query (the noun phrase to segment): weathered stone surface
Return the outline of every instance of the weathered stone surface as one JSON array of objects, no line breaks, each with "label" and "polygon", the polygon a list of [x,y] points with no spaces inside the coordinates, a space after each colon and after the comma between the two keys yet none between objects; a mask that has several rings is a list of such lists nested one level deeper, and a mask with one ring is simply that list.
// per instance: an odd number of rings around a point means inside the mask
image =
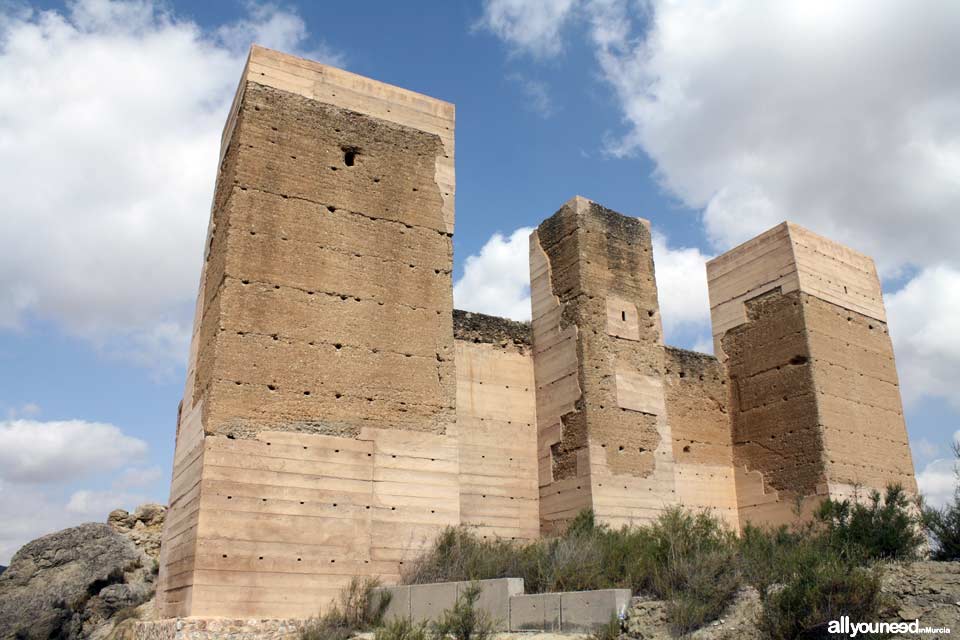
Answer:
[{"label": "weathered stone surface", "polygon": [[113,511],[108,516],[107,524],[115,531],[124,535],[133,541],[137,548],[155,560],[159,558],[163,523],[166,515],[167,507],[163,505],[150,503],[139,506],[132,514],[120,508]]},{"label": "weathered stone surface", "polygon": [[[453,310],[454,108],[451,104],[301,59],[253,47],[224,132],[184,393],[178,416],[170,511],[164,526],[158,608],[163,616],[300,616],[315,613],[355,575],[380,575],[388,582],[447,525],[465,525],[484,537],[523,539],[560,531],[585,508],[613,527],[648,522],[670,504],[710,510],[731,524],[783,522],[797,499],[804,515],[824,496],[847,497],[859,486],[879,488],[892,480],[916,490],[896,371],[876,269],[869,258],[786,222],[709,262],[708,275],[716,357],[664,346],[650,224],[577,196],[539,226],[530,239],[531,323]],[[116,513],[110,523],[155,555],[152,515]],[[104,595],[110,607],[131,595],[118,588]]]},{"label": "weathered stone surface", "polygon": [[48,535],[28,543],[15,554],[10,565],[0,578],[0,628],[3,638],[81,638],[87,636],[117,611],[123,608],[138,605],[153,596],[152,569],[143,566],[150,558],[138,550],[133,541],[104,524],[89,523]]},{"label": "weathered stone surface", "polygon": [[468,342],[493,344],[504,348],[513,347],[522,353],[528,347],[532,344],[532,335],[530,323],[520,322],[485,314],[454,309],[453,313],[454,333],[455,339]]}]

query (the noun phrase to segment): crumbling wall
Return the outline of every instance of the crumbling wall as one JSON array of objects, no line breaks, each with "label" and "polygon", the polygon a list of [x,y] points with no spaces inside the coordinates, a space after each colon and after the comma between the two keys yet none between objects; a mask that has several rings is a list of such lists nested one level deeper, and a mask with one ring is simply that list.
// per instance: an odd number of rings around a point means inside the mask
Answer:
[{"label": "crumbling wall", "polygon": [[497,537],[505,539],[533,539],[539,535],[539,501],[537,455],[536,400],[529,325],[482,314],[454,311],[457,384],[457,416],[456,431],[459,453],[461,522],[482,537]]},{"label": "crumbling wall", "polygon": [[177,448],[170,525],[165,531],[158,601],[161,615],[281,617],[314,615],[355,575],[380,575],[389,580],[444,526],[460,523],[459,453],[454,431],[456,389],[451,288],[453,201],[453,106],[310,62],[254,47],[225,133]]},{"label": "crumbling wall", "polygon": [[[672,448],[663,387],[664,357],[649,227],[647,222],[621,215],[577,196],[539,226],[531,241],[531,265],[534,313],[534,353],[542,442],[551,448],[541,447],[541,517],[547,532],[561,526],[581,509],[591,507],[599,520],[615,525],[645,521],[674,500]],[[569,387],[576,376],[576,394],[566,395],[560,412],[552,404],[558,380]],[[551,339],[563,335],[565,350],[559,353]]]},{"label": "crumbling wall", "polygon": [[887,331],[879,281],[872,259],[790,223],[784,223],[707,263],[715,343],[730,376],[735,468],[741,521],[783,523],[807,514],[823,496],[848,497],[897,481],[911,491],[916,490],[890,340]]},{"label": "crumbling wall", "polygon": [[735,529],[739,527],[739,523],[733,462],[733,447],[730,416],[728,409],[728,389],[725,370],[714,356],[668,346],[665,352],[666,359],[665,380],[667,412],[669,416],[673,445],[677,497],[678,503],[695,510],[710,510]]}]

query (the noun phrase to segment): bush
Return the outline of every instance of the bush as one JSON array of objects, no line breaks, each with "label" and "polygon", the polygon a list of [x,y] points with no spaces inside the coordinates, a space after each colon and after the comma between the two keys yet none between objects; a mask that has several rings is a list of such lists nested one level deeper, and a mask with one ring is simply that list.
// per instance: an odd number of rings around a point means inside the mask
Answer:
[{"label": "bush", "polygon": [[828,638],[827,625],[845,614],[854,620],[878,619],[881,610],[880,575],[876,569],[858,566],[829,549],[808,542],[802,544],[786,556],[790,574],[779,588],[770,592],[764,600],[759,625],[764,636],[776,640],[802,638]]},{"label": "bush", "polygon": [[376,629],[374,635],[374,640],[428,640],[428,635],[425,625],[421,624],[415,624],[408,618],[395,618],[383,626]]},{"label": "bush", "polygon": [[588,636],[588,640],[618,640],[623,630],[623,626],[621,620],[616,616],[612,616],[610,621],[598,629]]},{"label": "bush", "polygon": [[451,637],[457,640],[488,640],[493,633],[494,623],[487,612],[476,608],[476,602],[480,595],[481,589],[480,584],[472,583],[458,597],[452,609],[445,610],[438,621],[434,622],[433,629],[434,638],[441,640]]},{"label": "bush", "polygon": [[[928,507],[923,508],[923,520],[931,539],[932,547],[932,557],[936,560],[960,560],[960,479],[959,477],[952,499],[943,507],[939,509]],[[960,445],[953,443],[954,458],[960,459]]]},{"label": "bush", "polygon": [[360,578],[354,577],[340,595],[339,602],[333,604],[329,610],[319,617],[308,621],[300,633],[300,640],[345,640],[359,631],[367,630],[377,626],[381,623],[384,611],[389,604],[389,595],[374,596],[375,589],[380,586],[379,580],[370,578]]},{"label": "bush", "polygon": [[848,500],[825,500],[820,506],[816,514],[817,521],[825,527],[823,534],[825,542],[842,555],[867,559],[908,559],[916,557],[924,541],[919,518],[912,511],[910,502],[900,484],[888,485],[883,498],[877,490],[871,492],[867,503],[852,503]]},{"label": "bush", "polygon": [[595,523],[592,512],[580,513],[562,536],[518,544],[500,540],[481,540],[465,529],[446,529],[427,553],[409,567],[403,577],[406,583],[476,580],[505,577],[522,577],[528,593],[588,590],[610,588],[626,588],[674,601],[670,608],[678,629],[688,630],[718,617],[735,593],[739,584],[735,560],[735,537],[719,520],[709,515],[671,507],[650,525],[616,530]]}]

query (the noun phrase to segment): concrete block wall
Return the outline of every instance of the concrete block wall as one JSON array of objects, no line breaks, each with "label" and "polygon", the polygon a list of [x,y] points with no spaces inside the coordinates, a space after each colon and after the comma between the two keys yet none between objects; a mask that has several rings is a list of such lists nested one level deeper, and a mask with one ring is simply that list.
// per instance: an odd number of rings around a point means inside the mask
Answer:
[{"label": "concrete block wall", "polygon": [[[523,580],[518,578],[501,578],[477,581],[481,591],[476,606],[487,613],[498,631],[549,631],[569,633],[589,633],[609,623],[613,616],[623,616],[629,606],[631,595],[630,589],[608,589],[591,591],[525,594]],[[384,620],[407,618],[416,623],[430,623],[439,620],[443,613],[453,607],[457,600],[472,583],[468,582],[447,582],[384,587],[378,591],[390,598],[384,614]]]}]

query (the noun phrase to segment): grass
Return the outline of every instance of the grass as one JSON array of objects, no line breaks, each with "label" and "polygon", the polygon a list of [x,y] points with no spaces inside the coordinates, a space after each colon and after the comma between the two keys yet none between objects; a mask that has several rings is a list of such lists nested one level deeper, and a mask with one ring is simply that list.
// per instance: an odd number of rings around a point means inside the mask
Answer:
[{"label": "grass", "polygon": [[339,601],[333,605],[319,617],[309,620],[300,632],[300,640],[346,640],[358,632],[373,629],[381,625],[383,614],[389,604],[389,596],[384,592],[374,592],[381,583],[376,579],[354,577],[341,593]]},{"label": "grass", "polygon": [[825,500],[814,521],[792,529],[745,527],[739,538],[716,517],[675,507],[664,510],[656,520],[644,526],[614,529],[596,523],[591,512],[582,512],[561,536],[521,543],[481,539],[464,528],[447,528],[427,553],[406,568],[404,583],[467,581],[506,577],[523,577],[527,593],[630,588],[634,593],[667,601],[667,617],[674,634],[686,634],[719,618],[742,587],[750,585],[760,593],[763,609],[761,625],[769,637],[818,637],[816,630],[841,612],[866,619],[880,611],[878,572],[874,567],[876,560],[916,558],[923,541],[917,511],[899,486],[891,485],[882,495],[876,491],[863,502]]}]

